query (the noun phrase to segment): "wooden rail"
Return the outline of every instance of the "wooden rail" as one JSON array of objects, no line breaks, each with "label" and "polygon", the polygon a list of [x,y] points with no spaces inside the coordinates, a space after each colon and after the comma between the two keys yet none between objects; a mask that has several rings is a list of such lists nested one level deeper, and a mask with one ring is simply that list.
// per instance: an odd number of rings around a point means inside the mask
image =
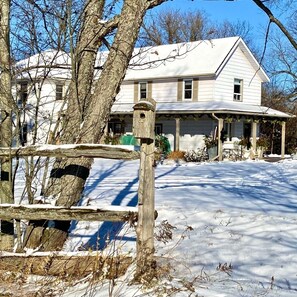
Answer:
[{"label": "wooden rail", "polygon": [[4,157],[10,158],[17,157],[36,156],[68,158],[86,157],[95,158],[120,159],[129,160],[140,159],[140,152],[126,149],[119,147],[106,145],[94,144],[95,145],[89,144],[70,145],[66,144],[67,145],[40,145],[30,146],[15,148],[8,148],[0,147],[0,157]]},{"label": "wooden rail", "polygon": [[0,207],[0,218],[6,220],[14,219],[21,220],[43,220],[41,219],[67,221],[71,220],[88,221],[133,221],[137,220],[137,211],[135,210],[133,211],[131,206],[131,210],[115,210],[98,208],[90,207],[72,207],[68,208],[62,207],[57,207],[49,205],[44,204],[24,205],[20,205],[2,204]]},{"label": "wooden rail", "polygon": [[119,147],[95,144],[46,145],[40,145],[15,148],[8,148],[0,147],[0,158],[10,160],[15,157],[38,156],[62,158],[76,158],[80,157],[118,159],[131,160],[140,158],[139,182],[138,195],[138,211],[108,210],[104,210],[100,208],[74,207],[55,207],[48,205],[40,204],[28,205],[0,204],[0,219],[4,222],[10,223],[12,219],[21,220],[64,220],[68,221],[72,220],[93,221],[138,221],[136,232],[137,238],[137,269],[136,273],[139,277],[153,267],[154,239],[154,223],[156,216],[154,200],[155,174],[154,176],[154,144],[155,132],[154,134],[156,102],[152,99],[141,100],[141,101],[134,106],[133,125],[133,133],[140,141],[140,152],[126,149]]}]

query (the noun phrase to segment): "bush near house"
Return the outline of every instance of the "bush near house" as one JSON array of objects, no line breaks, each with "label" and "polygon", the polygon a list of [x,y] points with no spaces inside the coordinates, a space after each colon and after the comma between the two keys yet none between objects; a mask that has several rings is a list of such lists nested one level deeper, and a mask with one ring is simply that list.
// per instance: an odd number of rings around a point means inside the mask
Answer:
[{"label": "bush near house", "polygon": [[167,157],[167,155],[171,152],[170,145],[169,141],[167,137],[163,135],[159,135],[158,133],[155,138],[155,145],[159,153]]},{"label": "bush near house", "polygon": [[257,139],[256,146],[263,149],[267,149],[269,147],[270,143],[269,139],[265,136],[262,136]]},{"label": "bush near house", "polygon": [[203,149],[197,149],[196,151],[194,150],[190,150],[185,153],[184,158],[186,162],[202,162],[207,160],[208,158],[207,152]]},{"label": "bush near house", "polygon": [[217,139],[216,139],[211,135],[209,136],[205,135],[204,138],[205,145],[207,149],[209,149],[218,145],[218,143]]}]

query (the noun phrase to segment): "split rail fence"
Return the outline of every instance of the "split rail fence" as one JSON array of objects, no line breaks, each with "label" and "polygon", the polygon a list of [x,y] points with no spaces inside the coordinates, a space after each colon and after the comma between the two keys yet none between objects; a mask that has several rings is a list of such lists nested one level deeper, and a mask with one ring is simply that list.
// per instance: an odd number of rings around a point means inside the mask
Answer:
[{"label": "split rail fence", "polygon": [[46,205],[31,205],[0,204],[0,220],[63,220],[67,221],[71,220],[88,221],[137,221],[136,236],[136,253],[138,272],[143,271],[152,260],[154,251],[154,223],[156,215],[154,201],[154,187],[155,183],[154,166],[154,137],[155,115],[155,101],[152,99],[147,99],[135,104],[133,118],[133,133],[140,141],[140,151],[133,151],[117,147],[102,145],[90,145],[86,144],[74,145],[58,145],[30,146],[18,148],[0,148],[0,159],[10,159],[18,157],[35,156],[66,158],[76,158],[80,157],[101,158],[129,160],[140,159],[138,199],[138,209],[134,211],[123,211],[98,208],[90,207],[92,208],[74,206],[69,208]]}]

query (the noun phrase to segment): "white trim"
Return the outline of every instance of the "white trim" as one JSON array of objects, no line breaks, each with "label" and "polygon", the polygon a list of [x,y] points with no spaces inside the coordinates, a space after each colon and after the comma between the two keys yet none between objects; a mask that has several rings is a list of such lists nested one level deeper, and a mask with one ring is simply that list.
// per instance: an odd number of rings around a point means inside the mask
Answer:
[{"label": "white trim", "polygon": [[[64,99],[65,93],[65,85],[64,83],[56,82],[55,83],[55,100],[58,101],[62,101]],[[62,98],[57,99],[57,86],[61,86],[62,88]]]},{"label": "white trim", "polygon": [[[243,100],[243,79],[235,78],[234,77],[233,86],[233,101],[240,102],[244,101]],[[240,87],[240,92],[238,93],[237,94],[234,90],[235,85],[239,85]]]}]

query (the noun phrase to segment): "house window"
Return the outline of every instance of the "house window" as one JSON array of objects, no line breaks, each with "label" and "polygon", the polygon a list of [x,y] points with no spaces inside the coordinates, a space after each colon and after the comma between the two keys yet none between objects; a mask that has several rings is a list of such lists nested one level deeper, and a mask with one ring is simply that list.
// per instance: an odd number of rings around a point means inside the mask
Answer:
[{"label": "house window", "polygon": [[192,80],[184,80],[184,99],[187,100],[191,100],[192,98],[192,92],[193,88],[192,84]]},{"label": "house window", "polygon": [[155,134],[158,135],[162,135],[163,131],[163,124],[157,123],[159,124],[155,124]]},{"label": "house window", "polygon": [[145,82],[141,82],[139,84],[139,88],[140,90],[139,95],[140,99],[146,99],[147,97],[147,83]]},{"label": "house window", "polygon": [[124,127],[122,122],[118,120],[113,120],[108,123],[108,133],[115,134],[120,135],[118,134],[123,134],[124,132]]},{"label": "house window", "polygon": [[63,100],[63,84],[58,84],[57,82],[56,87],[56,100]]},{"label": "house window", "polygon": [[21,104],[25,103],[28,97],[28,84],[26,81],[25,83],[21,83],[20,86],[19,96],[18,100],[18,104]]},{"label": "house window", "polygon": [[242,94],[243,84],[243,80],[241,79],[234,79],[234,101],[242,101]]}]

